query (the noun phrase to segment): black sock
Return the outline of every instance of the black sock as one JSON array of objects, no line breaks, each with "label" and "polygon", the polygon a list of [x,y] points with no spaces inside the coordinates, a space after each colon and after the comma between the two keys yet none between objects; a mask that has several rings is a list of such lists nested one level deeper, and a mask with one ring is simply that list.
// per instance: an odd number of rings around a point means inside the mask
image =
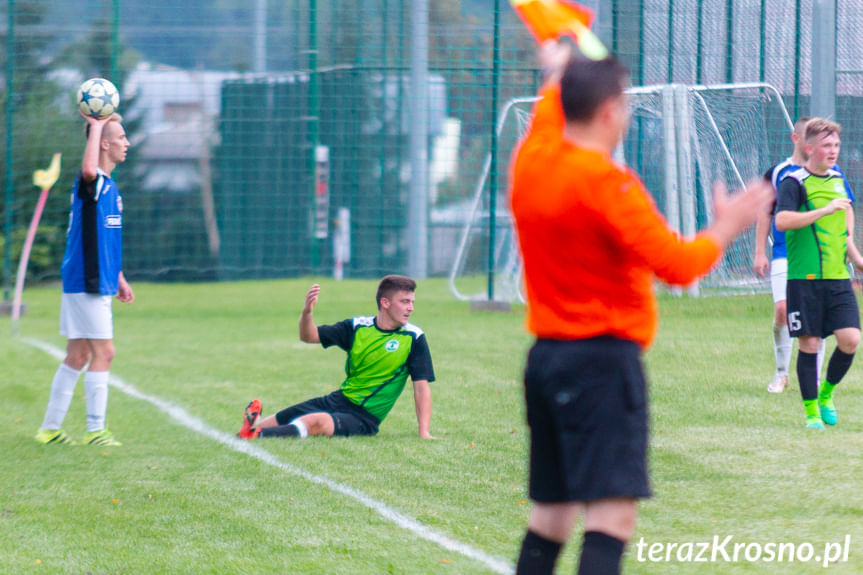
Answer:
[{"label": "black sock", "polygon": [[817,354],[798,351],[797,366],[797,373],[801,394],[803,400],[811,400],[817,398],[818,391]]},{"label": "black sock", "polygon": [[626,542],[598,531],[590,531],[584,533],[583,543],[577,575],[618,575],[620,571],[620,565]]},{"label": "black sock", "polygon": [[300,433],[299,428],[292,424],[283,425],[272,427],[262,428],[258,437],[299,437]]},{"label": "black sock", "polygon": [[854,357],[854,353],[848,354],[843,352],[837,347],[834,351],[829,362],[826,377],[827,382],[833,385],[837,385],[845,375],[849,369],[852,363]]},{"label": "black sock", "polygon": [[552,575],[562,544],[545,538],[528,529],[524,538],[516,570],[516,575]]}]

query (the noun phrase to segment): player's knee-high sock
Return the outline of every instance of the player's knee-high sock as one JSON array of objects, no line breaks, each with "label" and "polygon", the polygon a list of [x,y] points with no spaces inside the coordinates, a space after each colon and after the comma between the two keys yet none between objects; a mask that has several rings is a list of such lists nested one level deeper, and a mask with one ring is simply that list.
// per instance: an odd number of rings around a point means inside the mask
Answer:
[{"label": "player's knee-high sock", "polygon": [[86,398],[87,416],[87,432],[99,431],[105,428],[105,424],[108,396],[108,389],[109,371],[88,371],[84,376],[84,382]]},{"label": "player's knee-high sock", "polygon": [[625,546],[625,542],[609,535],[596,531],[585,532],[577,575],[618,575],[620,571],[620,563]]},{"label": "player's knee-high sock", "polygon": [[797,362],[797,375],[805,410],[807,417],[818,415],[817,396],[818,392],[817,379],[818,381],[817,368],[817,354],[799,351]]},{"label": "player's knee-high sock", "polygon": [[792,352],[792,342],[789,334],[787,325],[778,325],[774,323],[773,328],[774,356],[775,354],[776,370],[776,374],[787,376],[789,373],[789,369]]},{"label": "player's knee-high sock", "polygon": [[826,344],[826,340],[821,339],[817,354],[817,374],[818,382],[820,382],[822,375],[825,356]]},{"label": "player's knee-high sock", "polygon": [[261,428],[260,433],[258,437],[295,437],[304,438],[308,436],[308,429],[302,420],[295,420],[290,423],[278,426]]},{"label": "player's knee-high sock", "polygon": [[79,376],[81,372],[70,367],[64,363],[61,363],[54,376],[52,381],[50,397],[41,428],[44,429],[55,430],[61,427],[66,414],[69,408],[75,387]]},{"label": "player's knee-high sock", "polygon": [[834,351],[829,362],[826,377],[826,381],[824,386],[828,395],[832,393],[833,388],[839,383],[848,371],[853,361],[854,353],[848,354],[843,352],[837,347]]},{"label": "player's knee-high sock", "polygon": [[552,575],[562,544],[545,538],[528,529],[523,541],[516,570],[516,575]]}]

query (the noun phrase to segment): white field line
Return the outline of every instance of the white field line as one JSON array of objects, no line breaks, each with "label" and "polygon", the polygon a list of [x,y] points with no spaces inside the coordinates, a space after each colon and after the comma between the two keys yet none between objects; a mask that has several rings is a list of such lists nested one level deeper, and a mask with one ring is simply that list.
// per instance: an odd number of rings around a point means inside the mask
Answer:
[{"label": "white field line", "polygon": [[[176,422],[233,450],[247,455],[270,465],[331,489],[359,502],[398,526],[411,532],[423,539],[483,564],[496,573],[503,575],[512,575],[514,567],[506,561],[489,555],[482,551],[464,543],[459,542],[376,499],[358,490],[323,476],[314,474],[278,459],[269,452],[257,446],[252,442],[239,439],[233,435],[217,430],[202,420],[192,415],[182,408],[160,398],[145,393],[111,373],[110,384],[127,395],[148,402],[171,417]],[[20,341],[37,348],[61,361],[65,358],[65,352],[49,343],[33,338],[21,337]]]}]

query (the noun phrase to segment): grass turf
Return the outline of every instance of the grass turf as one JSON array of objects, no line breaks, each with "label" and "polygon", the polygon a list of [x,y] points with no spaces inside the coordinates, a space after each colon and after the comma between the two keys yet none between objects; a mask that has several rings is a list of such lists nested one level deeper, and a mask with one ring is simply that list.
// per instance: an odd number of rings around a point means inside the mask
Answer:
[{"label": "grass turf", "polygon": [[[10,336],[9,318],[0,318],[0,399],[5,409],[0,414],[0,528],[0,571],[14,573],[492,573],[484,564],[422,539],[340,493],[240,453],[183,427],[152,405],[112,389],[108,424],[125,446],[118,448],[39,446],[31,438],[40,424],[57,360]],[[736,542],[811,544],[819,556],[826,543],[850,540],[849,561],[830,565],[832,573],[863,573],[863,494],[863,397],[859,365],[854,365],[836,394],[840,425],[819,433],[804,429],[799,393],[766,394],[773,367],[769,295],[724,298],[661,298],[661,333],[645,357],[651,388],[653,499],[642,503],[634,544],[703,542],[733,536],[728,553]],[[420,282],[413,320],[427,332],[438,380],[433,386],[433,442],[418,439],[411,392],[405,392],[375,438],[276,440],[257,443],[280,461],[359,490],[459,542],[503,560],[514,562],[526,522],[526,443],[520,377],[529,338],[523,331],[523,314],[471,313],[467,304],[453,301],[440,279]],[[344,352],[299,343],[295,323],[310,279],[214,284],[138,284],[134,305],[114,304],[117,355],[111,371],[147,394],[165,399],[227,434],[237,430],[244,405],[254,396],[262,399],[265,413],[334,389],[343,376]],[[627,573],[821,573],[821,563],[746,561],[742,550],[737,562],[640,561],[632,544],[624,566]],[[323,324],[374,311],[374,281],[324,281],[315,320]],[[64,341],[57,333],[58,287],[28,289],[21,333],[63,347]],[[76,438],[84,433],[83,385],[79,383],[65,427]],[[566,548],[557,572],[574,573],[578,542]]]}]

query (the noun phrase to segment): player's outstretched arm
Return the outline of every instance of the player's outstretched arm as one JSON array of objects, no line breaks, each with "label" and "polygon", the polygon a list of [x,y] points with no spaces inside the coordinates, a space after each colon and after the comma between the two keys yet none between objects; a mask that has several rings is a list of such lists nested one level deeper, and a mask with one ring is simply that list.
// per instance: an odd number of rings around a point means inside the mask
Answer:
[{"label": "player's outstretched arm", "polygon": [[319,284],[314,284],[307,293],[302,311],[299,320],[299,336],[302,341],[308,343],[320,343],[317,327],[313,317],[313,310],[317,302],[320,289]]},{"label": "player's outstretched arm", "polygon": [[430,422],[432,409],[431,392],[428,380],[417,380],[413,382],[415,403],[418,426],[418,431],[421,438],[426,439],[438,439],[430,434]]}]

